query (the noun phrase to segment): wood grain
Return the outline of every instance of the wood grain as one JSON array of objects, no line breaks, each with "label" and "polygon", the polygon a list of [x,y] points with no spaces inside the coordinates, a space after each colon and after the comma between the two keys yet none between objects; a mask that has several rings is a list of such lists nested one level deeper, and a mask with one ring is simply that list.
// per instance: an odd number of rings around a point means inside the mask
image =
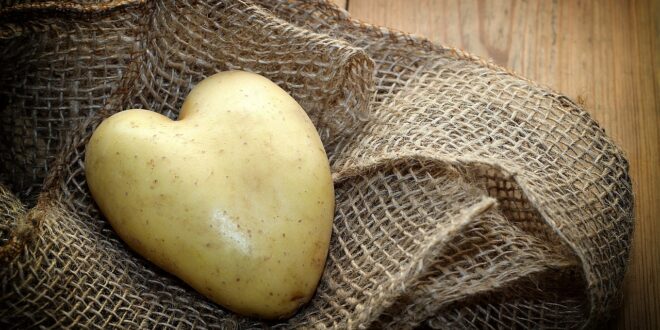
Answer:
[{"label": "wood grain", "polygon": [[615,0],[595,1],[539,1],[415,0],[350,0],[347,5],[353,17],[364,21],[418,34],[440,43],[457,47],[487,58],[518,73],[564,93],[583,105],[625,151],[630,162],[636,198],[636,225],[632,261],[625,282],[623,304],[612,323],[614,327],[621,329],[660,329],[660,285],[657,281],[660,271],[660,243],[656,242],[660,234],[660,175],[660,138],[658,132],[660,123],[660,1],[649,0],[631,1]]}]

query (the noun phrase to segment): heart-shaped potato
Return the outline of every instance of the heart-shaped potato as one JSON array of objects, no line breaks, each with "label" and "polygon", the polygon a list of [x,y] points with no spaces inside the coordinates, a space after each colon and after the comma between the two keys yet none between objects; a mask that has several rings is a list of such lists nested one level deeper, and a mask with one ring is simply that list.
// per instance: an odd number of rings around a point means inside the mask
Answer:
[{"label": "heart-shaped potato", "polygon": [[202,81],[187,95],[178,120],[174,121],[154,112],[143,110],[126,110],[104,120],[94,132],[87,146],[85,162],[87,182],[94,199],[119,236],[133,249],[155,264],[178,277],[215,302],[238,313],[270,319],[287,317],[312,297],[324,267],[331,233],[334,208],[334,190],[327,157],[315,127],[297,102],[270,80],[253,73],[233,71],[216,74]]}]

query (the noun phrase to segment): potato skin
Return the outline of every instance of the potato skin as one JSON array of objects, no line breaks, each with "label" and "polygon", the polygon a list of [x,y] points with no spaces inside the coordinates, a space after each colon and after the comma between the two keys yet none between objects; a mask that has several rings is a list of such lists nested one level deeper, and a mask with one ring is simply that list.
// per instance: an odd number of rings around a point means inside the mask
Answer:
[{"label": "potato skin", "polygon": [[120,112],[103,121],[93,134],[87,146],[85,161],[87,183],[94,199],[119,236],[134,250],[155,264],[180,278],[196,290],[222,306],[241,314],[269,319],[288,317],[311,298],[322,274],[328,250],[334,211],[334,189],[327,157],[315,127],[297,102],[274,83],[256,74],[230,70],[214,75],[200,82],[185,99],[178,121],[174,121],[151,111],[135,109]]}]

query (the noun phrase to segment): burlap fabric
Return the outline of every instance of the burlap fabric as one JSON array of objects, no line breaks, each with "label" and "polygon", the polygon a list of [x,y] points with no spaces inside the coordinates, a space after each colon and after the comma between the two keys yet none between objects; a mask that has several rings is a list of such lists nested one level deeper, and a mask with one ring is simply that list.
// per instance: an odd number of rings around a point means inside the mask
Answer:
[{"label": "burlap fabric", "polygon": [[[161,0],[50,2],[4,0],[0,10],[0,171],[5,187],[0,190],[1,278],[0,321],[9,327],[152,328],[221,328],[263,326],[286,327],[389,328],[431,327],[444,328],[578,328],[602,320],[616,304],[629,253],[633,224],[633,200],[627,162],[620,151],[583,109],[564,96],[462,52],[418,38],[351,20],[347,13],[324,1],[183,1]],[[265,75],[283,87],[305,108],[319,130],[331,161],[337,201],[330,255],[318,290],[312,301],[288,321],[270,323],[239,317],[217,306],[129,250],[113,232],[92,201],[85,183],[83,159],[85,145],[100,120],[125,108],[147,108],[174,118],[188,91],[204,77],[226,69],[244,69]]]}]

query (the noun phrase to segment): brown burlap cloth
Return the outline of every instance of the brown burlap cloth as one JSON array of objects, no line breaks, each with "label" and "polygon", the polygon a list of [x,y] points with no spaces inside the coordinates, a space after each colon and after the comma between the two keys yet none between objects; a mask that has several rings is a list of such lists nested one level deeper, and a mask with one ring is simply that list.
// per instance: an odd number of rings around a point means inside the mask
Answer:
[{"label": "brown burlap cloth", "polygon": [[[463,52],[437,45],[422,39],[352,20],[347,13],[324,1],[287,0],[251,2],[146,0],[57,2],[0,0],[0,153],[2,180],[0,234],[0,321],[13,329],[31,326],[91,328],[221,328],[263,326],[286,327],[391,328],[427,327],[450,328],[572,328],[597,323],[616,305],[629,254],[633,224],[633,197],[626,158],[588,114],[568,98]],[[306,110],[318,128],[331,161],[337,200],[330,254],[315,298],[292,318],[281,323],[264,323],[230,314],[129,250],[116,236],[91,199],[84,180],[83,151],[93,129],[106,116],[126,108],[148,108],[174,118],[190,89],[206,76],[227,69],[244,69],[265,75],[287,90]]]}]

